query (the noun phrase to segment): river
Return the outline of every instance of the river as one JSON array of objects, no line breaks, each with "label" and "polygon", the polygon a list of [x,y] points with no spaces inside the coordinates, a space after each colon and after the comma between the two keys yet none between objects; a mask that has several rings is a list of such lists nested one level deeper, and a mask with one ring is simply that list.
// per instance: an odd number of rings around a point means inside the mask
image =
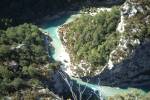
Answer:
[{"label": "river", "polygon": [[[63,66],[63,70],[68,74],[71,75],[72,72],[71,72],[70,68],[68,68],[70,64],[70,60],[69,55],[65,50],[65,49],[62,43],[58,34],[58,28],[65,23],[68,23],[72,21],[76,18],[80,16],[78,15],[64,15],[56,19],[52,20],[51,20],[44,22],[42,26],[43,26],[42,29],[44,32],[48,32],[49,36],[51,37],[53,41],[52,42],[53,47],[54,45],[55,50],[52,56],[56,61],[60,61],[66,66]],[[85,85],[86,86],[94,90],[95,90],[99,91],[100,95],[101,95],[106,98],[110,96],[113,96],[117,94],[129,93],[132,92],[133,88],[129,88],[123,89],[116,87],[103,86],[90,84],[82,81],[81,79],[75,78],[74,78],[70,76],[72,80],[74,80],[79,84]]]}]

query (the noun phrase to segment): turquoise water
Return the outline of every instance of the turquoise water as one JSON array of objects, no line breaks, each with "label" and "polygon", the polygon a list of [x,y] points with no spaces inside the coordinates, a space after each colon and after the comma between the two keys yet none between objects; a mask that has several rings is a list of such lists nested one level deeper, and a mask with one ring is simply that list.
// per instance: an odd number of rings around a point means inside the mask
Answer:
[{"label": "turquoise water", "polygon": [[64,46],[63,46],[58,34],[58,29],[62,24],[71,22],[72,21],[76,18],[80,16],[79,14],[75,15],[70,15],[72,16],[68,15],[64,16],[55,20],[48,21],[44,24],[43,25],[42,29],[44,32],[48,32],[49,36],[53,39],[52,44],[54,46],[55,50],[52,56],[56,61],[60,61],[65,64],[67,63],[65,61],[69,62],[68,63],[70,62],[70,58],[68,53],[66,52]]},{"label": "turquoise water", "polygon": [[[66,58],[70,56],[66,53],[61,41],[58,35],[58,29],[62,24],[71,22],[72,21],[76,18],[80,16],[79,15],[69,16],[71,15],[66,15],[64,16],[63,16],[55,20],[45,22],[43,25],[42,29],[44,32],[48,32],[51,38],[53,39],[52,44],[54,46],[55,50],[53,55],[52,55],[55,60],[61,61],[63,62],[65,60],[69,61],[67,60],[70,58]],[[77,80],[77,83],[84,85],[93,89],[93,90],[97,90],[100,91],[101,94],[105,97],[112,96],[117,94],[130,93],[133,89],[134,88],[121,89],[116,87],[100,86],[91,84],[84,82],[81,80],[80,79],[71,77],[71,79],[75,80],[76,82]]]},{"label": "turquoise water", "polygon": [[[122,89],[118,87],[114,87],[104,86],[95,85],[84,82],[80,79],[76,78],[70,78],[77,81],[77,83],[84,85],[91,88],[95,91],[98,90],[100,94],[101,95],[105,98],[107,98],[111,96],[117,95],[118,94],[122,94],[131,93],[136,89],[134,88],[130,88]],[[144,92],[144,91],[139,89],[139,92],[144,95],[146,92]]]},{"label": "turquoise water", "polygon": [[53,55],[52,55],[55,60],[58,60],[60,56],[60,53],[64,50],[62,44],[62,43],[58,35],[58,31],[57,33],[58,29],[58,27],[64,23],[69,16],[65,16],[67,17],[64,17],[60,19],[49,21],[45,23],[47,24],[43,25],[45,27],[42,28],[44,32],[48,32],[48,33],[53,40],[52,43],[53,47],[54,45],[55,50]]}]

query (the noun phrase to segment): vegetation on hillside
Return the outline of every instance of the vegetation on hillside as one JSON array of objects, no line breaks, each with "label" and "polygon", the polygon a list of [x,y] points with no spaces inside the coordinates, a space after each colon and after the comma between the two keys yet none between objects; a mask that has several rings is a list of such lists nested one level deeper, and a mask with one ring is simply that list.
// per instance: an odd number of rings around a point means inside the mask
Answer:
[{"label": "vegetation on hillside", "polygon": [[116,28],[118,24],[120,17],[120,10],[119,12],[118,8],[114,7],[111,12],[106,11],[102,11],[97,14],[94,16],[92,16],[88,14],[84,14],[79,18],[73,22],[65,26],[67,30],[67,33],[65,37],[67,39],[67,43],[66,44],[69,49],[69,50],[75,59],[75,61],[80,61],[81,59],[86,60],[86,61],[91,63],[93,67],[97,67],[104,66],[106,63],[108,59],[110,53],[116,46],[118,42],[119,34],[120,33],[116,33]]},{"label": "vegetation on hillside", "polygon": [[[32,20],[36,20],[45,16],[48,14],[51,16],[63,10],[70,5],[77,2],[83,2],[86,0],[1,0],[0,7],[1,14],[0,17],[0,99],[3,99],[4,96],[11,96],[15,100],[25,99],[26,100],[34,100],[41,96],[38,91],[40,87],[44,87],[43,81],[48,78],[52,69],[59,67],[59,63],[53,62],[49,60],[47,48],[45,44],[45,35],[39,30],[37,26],[30,24],[21,24],[27,22],[31,22]],[[113,8],[111,12],[105,11],[100,12],[94,16],[88,14],[84,14],[79,18],[73,22],[68,24],[64,26],[67,30],[67,34],[64,36],[67,40],[66,46],[68,47],[72,57],[75,62],[80,62],[80,60],[84,60],[90,63],[93,68],[100,69],[107,63],[109,56],[110,52],[117,46],[120,36],[120,34],[116,32],[116,28],[118,24],[120,17],[120,12],[117,8]],[[139,39],[142,41],[147,38],[150,38],[150,17],[148,17],[150,14],[150,10],[147,10],[150,5],[150,0],[130,0],[140,4],[145,9],[144,13],[137,13],[136,17],[132,17],[127,20],[126,32],[122,34],[132,38]],[[119,95],[112,97],[108,98],[111,100],[135,100],[136,98],[140,98],[140,100],[150,100],[150,93],[144,96],[139,93],[135,92],[132,94]],[[50,97],[50,94],[44,94],[45,97]],[[102,0],[95,0],[94,4],[95,3]],[[20,26],[11,27],[15,25],[19,25]],[[97,9],[93,9],[92,12],[93,12]],[[85,11],[90,9],[84,9]],[[93,1],[89,0],[87,1]]]},{"label": "vegetation on hillside", "polygon": [[[26,89],[34,87],[38,87],[43,86],[42,81],[48,77],[49,70],[53,68],[58,65],[54,63],[49,64],[49,60],[48,55],[44,41],[45,37],[45,35],[39,31],[38,27],[34,26],[36,25],[28,24],[24,24],[16,27],[11,27],[6,29],[8,30],[1,30],[0,33],[0,96],[10,95],[10,94],[14,93],[19,90]],[[48,67],[43,67],[47,65],[48,63]]]}]

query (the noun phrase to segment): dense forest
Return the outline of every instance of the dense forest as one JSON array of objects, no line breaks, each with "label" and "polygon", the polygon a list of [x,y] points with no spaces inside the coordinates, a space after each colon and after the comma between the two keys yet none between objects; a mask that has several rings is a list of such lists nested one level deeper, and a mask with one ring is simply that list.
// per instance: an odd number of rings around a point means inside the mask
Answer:
[{"label": "dense forest", "polygon": [[[46,79],[46,77],[48,77],[49,70],[55,67],[56,66],[57,68],[57,65],[54,61],[52,64],[52,60],[49,59],[48,54],[47,48],[45,44],[45,39],[46,35],[45,35],[39,30],[37,26],[30,24],[26,24],[25,22],[25,24],[14,27],[10,27],[5,30],[1,30],[0,33],[0,96],[10,95],[10,94],[14,95],[18,90],[22,90],[22,89],[26,90],[31,88],[36,87],[44,86],[42,82],[42,80]],[[47,65],[49,67],[43,67]]]},{"label": "dense forest", "polygon": [[[67,1],[69,0],[54,0],[56,1],[48,0],[39,0],[41,1],[33,0],[2,0],[0,4],[0,12],[1,10],[0,19],[0,99],[2,99],[4,95],[5,96],[12,96],[12,99],[16,99],[18,100],[22,98],[26,100],[33,100],[37,98],[37,96],[41,95],[42,94],[38,94],[36,89],[39,87],[44,87],[44,84],[41,82],[45,80],[50,76],[47,75],[51,72],[50,70],[54,68],[59,67],[59,63],[55,62],[51,59],[49,59],[48,52],[49,52],[45,43],[45,38],[48,37],[50,43],[51,39],[48,36],[44,35],[39,29],[38,27],[32,24],[28,24],[28,22],[32,23],[36,23],[37,19],[40,19],[47,15],[52,15],[56,14],[61,11],[66,9],[70,4],[75,2],[73,0]],[[24,91],[22,95],[20,91]],[[46,66],[48,67],[43,67]]]},{"label": "dense forest", "polygon": [[66,44],[69,49],[70,49],[71,53],[77,62],[81,60],[81,59],[86,60],[86,61],[91,63],[94,70],[94,67],[102,68],[102,66],[104,66],[108,60],[109,55],[111,51],[115,48],[118,42],[119,33],[116,32],[116,28],[120,18],[120,12],[118,8],[116,7],[114,7],[111,12],[107,11],[102,11],[97,14],[94,16],[88,15],[90,14],[85,14],[81,15],[81,17],[75,21],[65,26],[64,24],[65,29],[68,29],[65,38],[68,40]]}]

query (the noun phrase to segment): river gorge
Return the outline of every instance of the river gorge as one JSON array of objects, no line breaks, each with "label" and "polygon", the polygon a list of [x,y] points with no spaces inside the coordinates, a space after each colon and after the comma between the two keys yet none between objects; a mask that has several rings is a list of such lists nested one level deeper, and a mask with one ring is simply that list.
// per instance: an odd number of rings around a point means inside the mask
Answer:
[{"label": "river gorge", "polygon": [[[55,83],[52,90],[56,92],[53,92],[61,96],[64,96],[64,94],[70,91],[74,91],[77,96],[78,100],[79,95],[78,91],[76,89],[80,87],[81,85],[81,90],[85,93],[86,97],[83,98],[90,98],[88,95],[92,94],[92,95],[97,96],[99,97],[95,100],[106,98],[110,96],[113,96],[117,94],[129,93],[133,91],[131,90],[134,90],[134,88],[124,88],[122,89],[118,87],[102,86],[101,87],[101,82],[99,79],[99,84],[96,84],[98,85],[88,83],[88,80],[87,82],[83,82],[82,80],[78,78],[74,78],[72,75],[72,72],[69,65],[71,64],[70,60],[69,55],[65,50],[65,46],[64,48],[62,41],[60,39],[58,31],[59,27],[65,23],[65,24],[70,22],[79,17],[79,14],[71,15],[65,14],[61,16],[60,17],[53,20],[47,20],[47,21],[43,23],[42,31],[48,33],[48,35],[52,38],[52,42],[51,43],[53,46],[55,50],[52,56],[56,61],[61,61],[63,65],[62,68],[62,70],[66,72],[62,78],[62,75],[57,75],[65,72],[58,71],[54,76]],[[88,89],[88,92],[86,92],[84,90],[85,88]],[[145,92],[141,90],[141,91],[144,95]],[[67,78],[68,80],[66,81],[63,79]],[[98,80],[98,79],[99,78],[95,79]],[[68,84],[65,83],[69,82],[68,83]],[[67,87],[67,89],[65,88]],[[91,100],[93,99],[89,99]],[[74,85],[71,85],[72,84]],[[70,88],[71,87],[73,88]],[[66,92],[65,90],[66,89]],[[71,94],[72,96],[72,93]]]}]

